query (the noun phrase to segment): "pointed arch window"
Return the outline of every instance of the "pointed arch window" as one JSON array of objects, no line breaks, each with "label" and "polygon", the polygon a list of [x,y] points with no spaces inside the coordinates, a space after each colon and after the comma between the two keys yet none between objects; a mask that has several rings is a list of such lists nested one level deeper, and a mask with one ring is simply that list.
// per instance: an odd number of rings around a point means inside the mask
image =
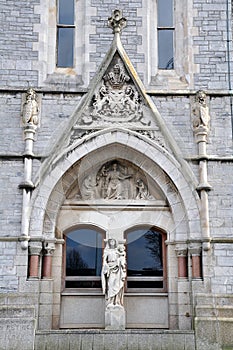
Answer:
[{"label": "pointed arch window", "polygon": [[57,67],[67,68],[70,67],[74,67],[74,48],[75,26],[75,7],[74,0],[57,0],[57,10],[58,8],[57,15]]},{"label": "pointed arch window", "polygon": [[174,69],[174,30],[175,30],[173,22],[174,22],[173,18],[174,16],[173,11],[174,13],[174,7],[173,0],[157,0],[157,23],[158,45],[158,68],[167,70]]},{"label": "pointed arch window", "polygon": [[102,266],[103,234],[95,228],[90,228],[86,227],[76,229],[69,232],[65,235],[65,259],[64,263],[65,267],[65,288],[80,288],[84,289],[95,288],[101,288],[101,280],[100,278]]},{"label": "pointed arch window", "polygon": [[126,233],[127,249],[127,290],[132,292],[136,291],[143,292],[159,291],[163,292],[166,291],[166,260],[165,239],[165,235],[153,228],[141,227],[142,228],[132,229]]}]

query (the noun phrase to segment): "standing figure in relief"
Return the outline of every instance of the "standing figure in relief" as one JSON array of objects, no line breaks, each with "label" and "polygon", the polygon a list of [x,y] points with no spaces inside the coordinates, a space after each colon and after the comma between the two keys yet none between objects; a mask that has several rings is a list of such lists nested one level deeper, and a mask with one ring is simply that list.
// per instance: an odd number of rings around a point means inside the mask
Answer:
[{"label": "standing figure in relief", "polygon": [[124,284],[126,276],[126,263],[125,250],[123,244],[117,245],[116,239],[109,239],[106,247],[104,251],[103,262],[103,266],[101,275],[103,292],[106,297],[107,307],[116,306],[124,307],[123,306]]}]

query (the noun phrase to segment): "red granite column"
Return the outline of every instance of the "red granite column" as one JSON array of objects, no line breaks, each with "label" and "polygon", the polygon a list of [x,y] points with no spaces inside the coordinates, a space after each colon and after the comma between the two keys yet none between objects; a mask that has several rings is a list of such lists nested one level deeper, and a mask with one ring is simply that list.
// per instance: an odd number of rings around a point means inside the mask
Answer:
[{"label": "red granite column", "polygon": [[190,247],[190,251],[192,259],[192,278],[195,279],[201,279],[202,277],[202,269],[201,252],[201,248],[200,246],[198,247]]},{"label": "red granite column", "polygon": [[40,257],[42,249],[42,243],[40,242],[29,242],[29,278],[34,278],[38,279],[39,277],[39,273]]},{"label": "red granite column", "polygon": [[177,248],[176,250],[178,261],[178,278],[188,278],[187,260],[187,248]]},{"label": "red granite column", "polygon": [[43,262],[42,269],[42,278],[45,279],[50,279],[52,276],[52,257],[55,249],[54,244],[49,243],[48,242],[44,248]]}]

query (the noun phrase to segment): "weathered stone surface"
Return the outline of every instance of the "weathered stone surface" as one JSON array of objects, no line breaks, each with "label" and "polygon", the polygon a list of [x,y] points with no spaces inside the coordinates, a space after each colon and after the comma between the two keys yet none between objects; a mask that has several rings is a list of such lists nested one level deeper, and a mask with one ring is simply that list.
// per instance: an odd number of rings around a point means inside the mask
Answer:
[{"label": "weathered stone surface", "polygon": [[35,331],[36,327],[35,310],[34,306],[26,306],[10,305],[8,306],[0,306],[0,330],[1,328],[0,337],[0,343],[3,349],[18,349],[19,345],[23,348],[27,350],[34,350]]},{"label": "weathered stone surface", "polygon": [[61,331],[40,331],[36,332],[35,350],[53,349],[56,347],[59,350],[68,350],[74,348],[78,350],[139,350],[195,350],[194,336],[194,332],[146,330],[125,330],[127,331],[120,330],[116,331],[104,330],[67,330]]},{"label": "weathered stone surface", "polygon": [[125,328],[125,310],[121,307],[118,306],[112,307],[111,306],[105,310],[105,329],[110,330],[124,330]]}]

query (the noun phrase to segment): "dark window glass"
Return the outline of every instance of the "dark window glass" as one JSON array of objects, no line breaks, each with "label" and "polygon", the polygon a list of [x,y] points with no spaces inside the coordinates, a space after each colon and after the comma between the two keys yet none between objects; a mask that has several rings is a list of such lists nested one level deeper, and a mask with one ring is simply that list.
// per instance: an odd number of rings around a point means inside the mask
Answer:
[{"label": "dark window glass", "polygon": [[132,288],[139,289],[137,288],[144,289],[149,289],[147,288],[154,289],[156,288],[163,289],[164,286],[163,281],[142,281],[138,280],[136,281],[129,281],[127,282],[127,286],[128,288]]},{"label": "dark window glass", "polygon": [[88,281],[66,281],[65,286],[67,288],[97,288],[101,288],[101,281],[92,281],[86,280]]},{"label": "dark window glass", "polygon": [[[66,276],[100,276],[101,272],[102,264],[102,235],[98,232],[94,230],[88,229],[79,229],[67,234],[66,239]],[[82,287],[88,286],[93,286],[94,282],[91,282],[91,279],[87,279],[86,282],[79,281],[75,282],[65,282]]]},{"label": "dark window glass", "polygon": [[128,233],[127,238],[127,273],[128,277],[133,276],[137,277],[142,276],[163,276],[162,250],[162,239],[161,234],[155,231],[151,230],[140,229],[132,232]]},{"label": "dark window glass", "polygon": [[74,59],[74,32],[75,28],[74,23],[74,0],[58,0],[57,33],[57,67],[73,67]]},{"label": "dark window glass", "polygon": [[60,67],[73,67],[73,53],[74,33],[74,28],[65,28],[61,27],[63,28],[58,28],[58,32],[57,57],[57,66]]},{"label": "dark window glass", "polygon": [[173,0],[158,0],[158,27],[172,27],[173,25]]},{"label": "dark window glass", "polygon": [[174,31],[172,30],[158,30],[158,65],[159,69],[173,69],[174,67],[173,52],[173,41]]},{"label": "dark window glass", "polygon": [[59,0],[58,3],[59,3],[58,10],[58,22],[59,24],[68,25],[73,25],[74,23],[74,0]]},{"label": "dark window glass", "polygon": [[157,6],[158,28],[157,26],[158,36],[158,69],[164,69],[168,70],[170,69],[174,69],[174,38],[173,15],[173,0],[158,0]]}]

